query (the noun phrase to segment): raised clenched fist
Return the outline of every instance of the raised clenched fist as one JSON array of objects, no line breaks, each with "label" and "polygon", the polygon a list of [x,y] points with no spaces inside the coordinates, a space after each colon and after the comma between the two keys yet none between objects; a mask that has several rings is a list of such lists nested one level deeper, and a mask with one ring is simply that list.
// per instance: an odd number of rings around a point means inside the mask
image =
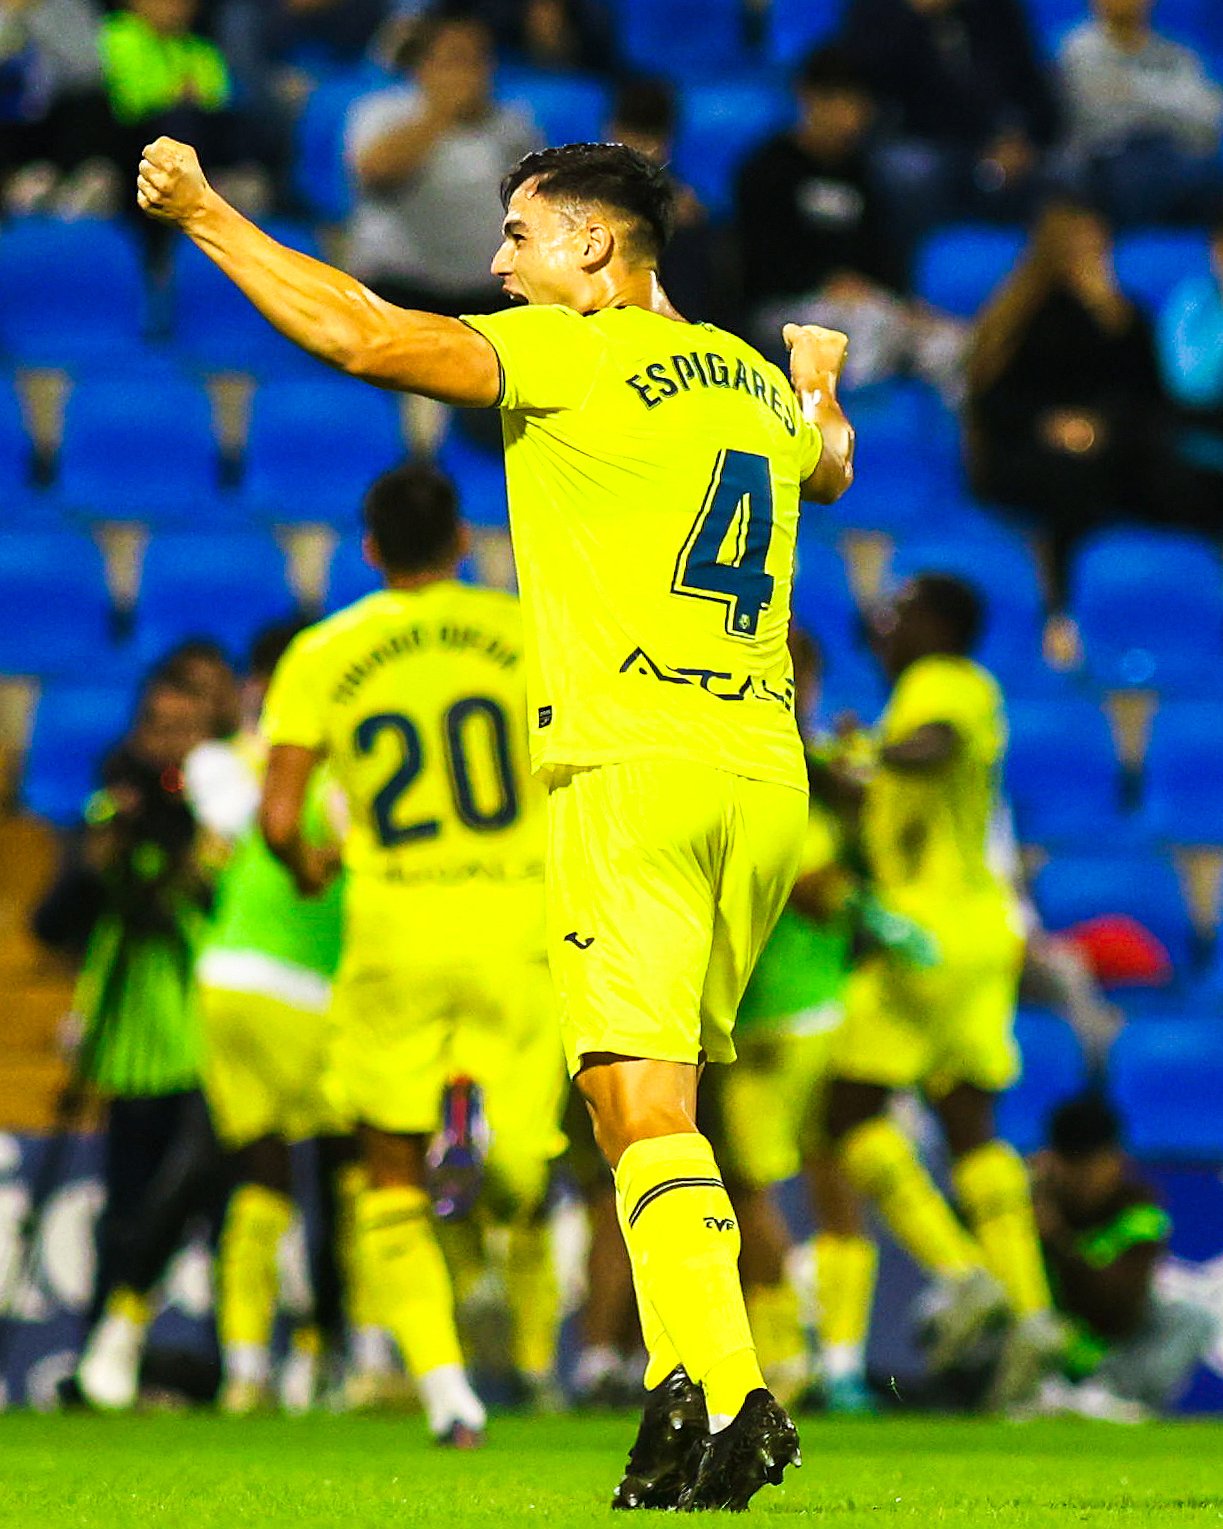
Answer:
[{"label": "raised clenched fist", "polygon": [[790,372],[795,391],[800,394],[822,391],[827,387],[829,378],[838,379],[846,357],[849,338],[842,332],[811,324],[789,324],[783,327],[783,338],[790,352]]},{"label": "raised clenched fist", "polygon": [[199,210],[209,189],[196,153],[191,146],[166,137],[161,137],[144,149],[138,172],[137,201],[142,210],[155,219],[176,224],[185,223]]}]

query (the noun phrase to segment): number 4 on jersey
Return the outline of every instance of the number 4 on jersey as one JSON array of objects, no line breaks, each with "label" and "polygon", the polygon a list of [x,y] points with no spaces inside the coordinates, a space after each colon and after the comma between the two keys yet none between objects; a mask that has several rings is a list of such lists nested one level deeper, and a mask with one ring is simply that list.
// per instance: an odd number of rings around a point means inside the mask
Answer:
[{"label": "number 4 on jersey", "polygon": [[775,580],[765,570],[773,526],[773,504],[768,460],[763,456],[735,450],[720,451],[706,498],[678,559],[672,590],[678,595],[719,602],[726,608],[726,631],[731,635],[749,639],[756,635],[760,613],[771,601]]}]

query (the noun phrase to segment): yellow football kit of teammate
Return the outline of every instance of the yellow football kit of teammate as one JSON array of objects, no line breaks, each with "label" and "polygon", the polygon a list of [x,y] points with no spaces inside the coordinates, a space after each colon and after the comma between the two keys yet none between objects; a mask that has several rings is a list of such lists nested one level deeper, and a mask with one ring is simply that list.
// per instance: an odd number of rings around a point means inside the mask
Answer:
[{"label": "yellow football kit of teammate", "polygon": [[[630,305],[583,314],[563,307],[531,306],[466,321],[491,342],[499,358],[511,528],[527,626],[532,760],[549,783],[548,949],[559,992],[568,1066],[598,1053],[685,1063],[732,1060],[734,1018],[750,972],[794,884],[806,819],[807,773],[793,711],[793,673],[786,644],[801,485],[815,470],[824,444],[782,374],[736,336]],[[726,1423],[761,1380],[738,1278],[739,1231],[708,1140],[689,1132],[634,1141],[616,1164],[617,1209],[633,1268],[653,1388],[680,1364],[705,1391],[711,1419]]]},{"label": "yellow football kit of teammate", "polygon": [[988,841],[1006,735],[1000,691],[989,673],[967,658],[935,654],[910,665],[899,680],[881,724],[881,743],[895,742],[927,724],[944,723],[955,729],[960,748],[947,768],[930,774],[881,769],[867,787],[863,828],[866,852],[881,902],[918,923],[934,937],[942,959],[925,969],[880,951],[861,964],[850,979],[846,997],[846,1020],[833,1047],[834,1072],[843,1077],[900,1089],[920,1084],[935,1097],[964,1082],[995,1093],[1013,1084],[1019,1068],[1012,1028],[1023,945],[1020,911],[1012,890],[988,863]]},{"label": "yellow football kit of teammate", "polygon": [[538,1192],[542,1166],[564,1145],[558,1128],[563,1082],[554,993],[547,974],[543,929],[543,791],[530,778],[526,755],[522,622],[514,597],[441,580],[414,591],[379,591],[298,636],[277,668],[265,706],[263,727],[270,744],[293,744],[321,751],[348,801],[343,951],[335,982],[333,1084],[349,1117],[393,1133],[430,1133],[438,1126],[444,1085],[461,1073],[482,1084],[492,1138],[489,1172],[535,1181],[521,1186],[528,1199]]}]

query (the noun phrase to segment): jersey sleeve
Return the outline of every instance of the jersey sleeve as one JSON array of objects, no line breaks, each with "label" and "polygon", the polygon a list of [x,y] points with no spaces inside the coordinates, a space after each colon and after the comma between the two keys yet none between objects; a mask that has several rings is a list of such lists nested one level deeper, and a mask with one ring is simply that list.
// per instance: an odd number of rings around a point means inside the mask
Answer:
[{"label": "jersey sleeve", "polygon": [[463,321],[490,341],[498,355],[503,389],[498,404],[503,410],[542,413],[581,408],[590,395],[602,352],[598,337],[580,314],[562,306],[524,306],[489,315],[464,315]]},{"label": "jersey sleeve", "polygon": [[270,747],[283,743],[322,751],[326,742],[325,721],[320,703],[321,693],[316,665],[312,661],[312,647],[300,637],[291,644],[276,668],[264,704],[261,720],[261,730]]},{"label": "jersey sleeve", "polygon": [[887,728],[888,742],[894,742],[927,725],[941,723],[953,727],[963,742],[979,757],[994,759],[1002,752],[1004,736],[999,699],[995,686],[987,674],[960,663],[926,661],[909,672],[889,711]]},{"label": "jersey sleeve", "polygon": [[800,484],[804,483],[815,471],[822,456],[824,444],[822,434],[817,426],[802,419],[800,407],[798,413],[798,443],[799,457],[798,480]]}]

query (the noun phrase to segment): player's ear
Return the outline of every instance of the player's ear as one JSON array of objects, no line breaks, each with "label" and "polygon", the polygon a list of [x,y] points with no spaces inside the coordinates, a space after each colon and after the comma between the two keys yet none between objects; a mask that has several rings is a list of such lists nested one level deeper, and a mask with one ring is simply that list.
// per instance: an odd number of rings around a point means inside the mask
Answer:
[{"label": "player's ear", "polygon": [[383,571],[383,566],[372,536],[369,532],[363,534],[361,545],[362,555],[366,563],[379,572]]},{"label": "player's ear", "polygon": [[596,216],[586,222],[582,264],[584,269],[589,272],[596,271],[606,265],[614,250],[616,241],[614,232],[609,222],[604,218]]}]

